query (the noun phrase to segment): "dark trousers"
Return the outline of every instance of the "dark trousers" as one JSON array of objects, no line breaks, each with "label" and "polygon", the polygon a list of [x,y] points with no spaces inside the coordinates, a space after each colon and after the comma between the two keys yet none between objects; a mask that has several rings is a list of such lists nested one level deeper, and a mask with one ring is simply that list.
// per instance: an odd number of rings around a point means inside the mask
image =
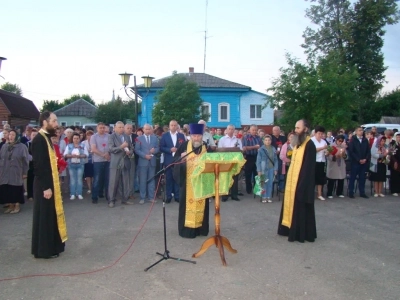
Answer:
[{"label": "dark trousers", "polygon": [[227,200],[231,195],[231,198],[238,198],[238,184],[239,174],[234,176],[233,177],[233,183],[232,187],[231,187],[228,195],[222,196],[222,200]]},{"label": "dark trousers", "polygon": [[335,182],[337,181],[336,191],[336,195],[339,196],[339,195],[343,195],[344,179],[328,179],[328,189],[327,196],[333,196],[333,190]]},{"label": "dark trousers", "polygon": [[92,192],[92,200],[97,201],[99,196],[101,197],[105,196],[108,202],[109,197],[108,196],[109,175],[110,163],[108,162],[94,162],[93,165],[94,172],[94,176]]},{"label": "dark trousers", "polygon": [[257,173],[256,161],[257,157],[256,155],[246,155],[246,162],[244,166],[245,173],[246,191],[249,194],[253,193],[252,192],[252,184]]},{"label": "dark trousers", "polygon": [[284,192],[285,188],[285,179],[286,179],[284,174],[282,174],[282,164],[283,164],[282,160],[279,159],[279,154],[278,157],[278,171],[277,175],[278,181],[278,185],[279,191]]},{"label": "dark trousers", "polygon": [[368,164],[367,163],[363,164],[361,164],[357,162],[358,163],[352,163],[351,166],[350,176],[349,183],[349,195],[351,196],[355,194],[354,187],[356,178],[358,177],[358,183],[360,194],[361,195],[365,195],[365,185],[367,168]]},{"label": "dark trousers", "polygon": [[171,200],[172,198],[172,193],[174,194],[174,198],[175,200],[179,200],[180,190],[179,184],[176,182],[175,181],[173,177],[173,167],[171,167],[166,170],[166,196],[167,200]]},{"label": "dark trousers", "polygon": [[28,170],[27,177],[27,198],[33,198],[33,189],[34,175],[33,168],[31,168]]}]

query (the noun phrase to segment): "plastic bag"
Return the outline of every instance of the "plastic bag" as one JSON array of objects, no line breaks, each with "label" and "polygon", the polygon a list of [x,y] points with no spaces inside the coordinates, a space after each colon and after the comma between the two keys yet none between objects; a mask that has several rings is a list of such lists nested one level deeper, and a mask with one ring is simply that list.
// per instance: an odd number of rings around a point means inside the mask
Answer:
[{"label": "plastic bag", "polygon": [[255,176],[255,182],[253,190],[254,195],[260,196],[265,192],[263,188],[262,187],[263,180],[262,175],[260,176],[256,175],[258,176]]}]

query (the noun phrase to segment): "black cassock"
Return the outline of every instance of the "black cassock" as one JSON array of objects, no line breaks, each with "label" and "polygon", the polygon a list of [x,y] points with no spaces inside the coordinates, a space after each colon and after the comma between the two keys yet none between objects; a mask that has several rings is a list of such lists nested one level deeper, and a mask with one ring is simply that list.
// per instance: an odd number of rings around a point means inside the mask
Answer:
[{"label": "black cassock", "polygon": [[[65,243],[62,243],[58,229],[55,206],[54,193],[54,186],[47,143],[44,137],[40,133],[32,140],[32,152],[34,171],[34,185],[33,189],[34,195],[33,221],[32,240],[32,246],[31,253],[37,258],[47,258],[58,254],[64,251]],[[50,188],[53,192],[53,196],[49,199],[43,198],[43,192]],[[50,135],[45,134],[51,146]]]},{"label": "black cassock", "polygon": [[[305,241],[314,242],[317,236],[316,227],[314,203],[315,197],[315,175],[316,153],[316,148],[313,142],[311,140],[307,142],[302,164],[296,189],[291,227],[290,229],[282,224],[284,200],[282,202],[282,206],[278,228],[278,234],[284,236],[288,236],[288,241],[296,241],[303,242]],[[290,184],[288,181],[286,184]]]},{"label": "black cassock", "polygon": [[[194,238],[199,235],[207,236],[209,231],[209,200],[205,198],[205,203],[204,216],[202,226],[197,228],[193,228],[185,227],[186,203],[186,162],[174,166],[173,174],[175,181],[179,182],[180,188],[179,210],[178,225],[178,229],[180,237],[190,238]],[[176,159],[180,158],[182,153],[187,152],[187,146],[189,141],[187,141],[180,146],[175,155]],[[195,155],[201,153],[201,148],[194,150]]]}]

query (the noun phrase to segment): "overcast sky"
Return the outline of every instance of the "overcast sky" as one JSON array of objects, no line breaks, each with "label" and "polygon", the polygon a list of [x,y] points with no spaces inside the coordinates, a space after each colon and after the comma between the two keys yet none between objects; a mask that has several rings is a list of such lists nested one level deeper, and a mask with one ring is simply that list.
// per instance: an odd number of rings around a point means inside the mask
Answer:
[{"label": "overcast sky", "polygon": [[[26,98],[33,100],[39,108],[44,100],[61,100],[77,93],[88,93],[98,103],[110,101],[113,89],[123,97],[119,73],[127,71],[136,75],[138,84],[142,83],[141,76],[148,75],[158,78],[169,76],[173,71],[188,72],[188,67],[194,67],[196,72],[203,72],[205,16],[206,0],[154,0],[140,1],[136,0],[96,1],[3,0],[0,10],[0,55],[9,59],[2,64],[0,84],[6,81],[20,85]],[[232,81],[250,86],[257,91],[264,92],[271,84],[271,78],[279,76],[279,68],[285,66],[285,51],[304,59],[303,49],[299,46],[303,42],[302,33],[310,23],[305,17],[305,11],[310,2],[299,0],[246,0],[208,0],[208,27],[206,73]],[[385,63],[389,68],[386,73],[386,90],[391,90],[400,84],[400,24],[387,28],[384,47]]]}]

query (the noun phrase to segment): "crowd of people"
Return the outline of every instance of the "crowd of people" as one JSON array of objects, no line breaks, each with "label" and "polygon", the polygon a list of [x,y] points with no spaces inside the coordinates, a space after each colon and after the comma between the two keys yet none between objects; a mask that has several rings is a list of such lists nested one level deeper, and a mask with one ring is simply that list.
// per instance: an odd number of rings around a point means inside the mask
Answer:
[{"label": "crowd of people", "polygon": [[[355,198],[355,185],[357,181],[360,197],[368,198],[365,189],[366,177],[373,182],[373,197],[384,197],[383,185],[389,180],[390,192],[396,197],[400,192],[400,134],[389,130],[379,134],[374,127],[369,133],[358,127],[350,135],[341,129],[335,135],[320,125],[311,130],[307,121],[301,120],[297,123],[295,130],[286,136],[278,126],[273,126],[271,135],[253,125],[239,130],[230,124],[225,130],[208,128],[205,121],[201,120],[196,124],[185,124],[181,127],[176,120],[171,120],[168,126],[146,124],[137,130],[131,125],[118,121],[112,130],[104,123],[98,123],[96,128],[59,127],[54,113],[41,114],[41,128],[28,126],[23,134],[4,126],[0,148],[0,203],[5,205],[5,213],[15,214],[19,212],[26,196],[29,201],[35,200],[34,217],[34,236],[40,235],[40,222],[57,222],[51,233],[57,248],[39,254],[34,243],[32,253],[37,257],[58,255],[63,249],[63,243],[67,238],[59,218],[63,218],[61,192],[68,181],[70,200],[83,200],[83,184],[85,180],[93,204],[97,204],[104,197],[109,207],[113,208],[120,201],[122,205],[131,205],[137,191],[139,195],[139,204],[154,202],[162,196],[156,188],[157,171],[174,163],[177,158],[190,154],[196,156],[206,152],[214,152],[218,148],[234,148],[243,153],[246,161],[241,173],[234,176],[229,194],[222,197],[222,201],[232,200],[240,201],[238,196],[242,195],[239,184],[243,176],[246,194],[252,194],[256,175],[262,178],[263,191],[261,203],[272,203],[274,185],[284,197],[278,234],[289,236],[289,240],[312,241],[316,238],[314,199],[325,200],[324,186],[327,185],[326,197],[331,200],[335,194],[339,198],[345,197],[344,182],[348,179],[348,197]],[[187,207],[187,198],[193,191],[187,190],[186,179],[191,176],[188,170],[192,163],[186,162],[183,166],[166,169],[164,199],[167,204],[173,200],[179,203],[179,234],[185,238],[208,234],[208,198],[200,208]],[[43,212],[55,208],[61,210],[49,220],[39,217]],[[196,224],[200,217],[194,217],[193,226],[187,214],[191,209],[196,216],[200,211],[202,223]],[[39,199],[55,199],[52,206]]]}]

